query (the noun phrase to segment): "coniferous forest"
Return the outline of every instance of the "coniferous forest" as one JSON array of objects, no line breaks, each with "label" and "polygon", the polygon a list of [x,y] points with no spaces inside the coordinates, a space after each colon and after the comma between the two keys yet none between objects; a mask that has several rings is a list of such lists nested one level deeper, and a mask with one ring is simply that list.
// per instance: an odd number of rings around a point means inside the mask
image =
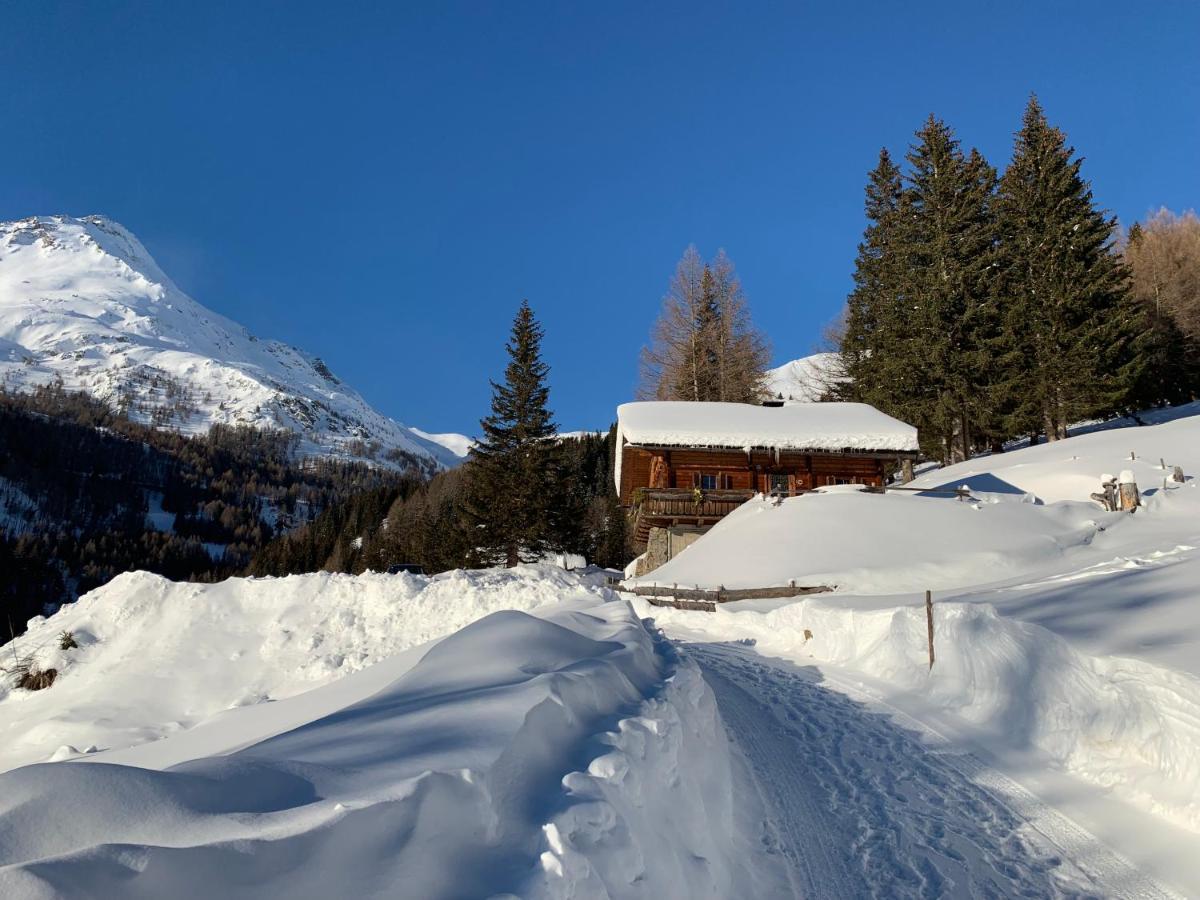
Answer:
[{"label": "coniferous forest", "polygon": [[50,385],[30,393],[0,393],[0,487],[8,512],[0,532],[0,596],[6,617],[2,628],[20,631],[28,619],[70,601],[124,571],[143,569],[179,580],[217,580],[243,572],[259,548],[345,498],[367,490],[391,490],[404,495],[416,489],[420,479],[380,467],[328,459],[296,459],[294,435],[218,425],[203,436],[189,437],[137,423],[92,397]]},{"label": "coniferous forest", "polygon": [[1063,132],[1050,123],[1036,98],[1031,98],[1014,141],[1012,160],[1001,176],[975,149],[965,150],[949,125],[933,116],[921,127],[901,164],[885,148],[867,182],[865,211],[868,223],[856,260],[854,282],[838,340],[842,366],[839,396],[866,402],[917,426],[926,455],[950,463],[1021,438],[1059,440],[1073,423],[1191,399],[1200,387],[1200,368],[1196,363],[1195,291],[1176,291],[1165,305],[1150,269],[1157,262],[1160,279],[1176,285],[1200,263],[1200,253],[1192,252],[1190,264],[1178,222],[1160,222],[1153,243],[1177,250],[1170,263],[1146,250],[1144,229],[1135,227],[1126,239],[1096,202],[1078,156]]},{"label": "coniferous forest", "polygon": [[463,467],[439,474],[410,492],[392,485],[356,495],[326,510],[311,523],[273,541],[258,552],[250,566],[251,574],[264,575],[323,569],[356,573],[401,562],[416,564],[431,572],[466,566],[509,565],[542,559],[548,554],[576,555],[602,566],[623,566],[628,560],[624,514],[618,504],[612,474],[615,431],[558,437],[550,408],[549,370],[541,358],[542,329],[527,302],[520,305],[506,348],[509,359],[502,381],[493,383],[492,413],[481,421],[482,436]]}]

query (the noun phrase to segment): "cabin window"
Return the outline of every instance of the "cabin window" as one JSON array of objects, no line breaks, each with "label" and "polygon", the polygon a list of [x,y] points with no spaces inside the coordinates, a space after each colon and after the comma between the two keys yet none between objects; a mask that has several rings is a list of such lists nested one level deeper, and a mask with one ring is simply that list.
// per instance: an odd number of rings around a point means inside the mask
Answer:
[{"label": "cabin window", "polygon": [[694,473],[693,478],[693,486],[703,490],[713,490],[717,489],[718,479],[717,475],[705,473]]},{"label": "cabin window", "polygon": [[769,476],[769,483],[768,485],[769,493],[789,493],[789,478],[787,474],[771,473]]}]

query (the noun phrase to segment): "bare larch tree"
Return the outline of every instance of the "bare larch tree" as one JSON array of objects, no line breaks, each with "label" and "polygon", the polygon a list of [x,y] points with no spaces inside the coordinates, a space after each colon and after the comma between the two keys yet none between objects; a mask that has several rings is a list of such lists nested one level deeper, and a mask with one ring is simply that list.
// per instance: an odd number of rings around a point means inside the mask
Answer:
[{"label": "bare larch tree", "polygon": [[764,396],[763,377],[771,358],[768,343],[751,321],[748,305],[731,261],[722,250],[709,264],[703,261],[694,246],[689,246],[678,264],[652,331],[650,344],[642,350],[639,397],[643,399],[758,403]]}]

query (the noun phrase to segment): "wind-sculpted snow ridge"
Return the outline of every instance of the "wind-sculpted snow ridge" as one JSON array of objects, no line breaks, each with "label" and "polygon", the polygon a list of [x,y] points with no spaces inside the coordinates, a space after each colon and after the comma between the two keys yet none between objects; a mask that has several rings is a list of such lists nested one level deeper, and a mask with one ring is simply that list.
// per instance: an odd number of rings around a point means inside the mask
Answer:
[{"label": "wind-sculpted snow ridge", "polygon": [[[53,689],[34,693],[10,690],[7,678],[0,682],[0,770],[86,750],[124,748],[186,730],[216,714],[291,697],[369,667],[398,652],[440,637],[502,608],[528,610],[564,599],[597,600],[600,589],[551,566],[529,566],[514,570],[454,571],[430,578],[408,575],[318,573],[277,578],[237,578],[214,584],[177,583],[146,572],[125,573],[47,618],[32,619],[29,631],[15,642],[16,653],[32,655],[39,666],[60,671]],[[62,651],[58,636],[66,630],[80,647]]]},{"label": "wind-sculpted snow ridge", "polygon": [[[528,613],[513,610],[491,613],[422,650],[402,653],[321,689],[257,709],[260,718],[279,706],[297,723],[288,730],[247,742],[254,725],[245,717],[226,718],[130,751],[25,767],[0,775],[0,894],[7,898],[69,896],[176,897],[481,897],[485,896],[600,897],[730,896],[747,880],[744,845],[730,837],[734,793],[729,753],[710,692],[694,668],[680,667],[673,653],[612,592],[573,580],[578,596]],[[513,577],[538,591],[548,572],[525,571]]]},{"label": "wind-sculpted snow ridge", "polygon": [[299,435],[301,453],[374,458],[383,463],[432,469],[458,464],[457,454],[377,412],[316,357],[276,341],[259,340],[236,323],[200,305],[174,284],[130,231],[102,216],[49,216],[0,224],[0,385],[13,391],[61,381],[67,389],[83,391],[126,411],[135,420],[197,434],[217,423],[289,430]]}]

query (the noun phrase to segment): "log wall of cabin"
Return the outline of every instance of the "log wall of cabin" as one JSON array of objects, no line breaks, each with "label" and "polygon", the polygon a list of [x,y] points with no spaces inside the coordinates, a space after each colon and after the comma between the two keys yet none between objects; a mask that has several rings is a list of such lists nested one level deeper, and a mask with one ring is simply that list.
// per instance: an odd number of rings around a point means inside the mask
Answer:
[{"label": "log wall of cabin", "polygon": [[632,505],[635,490],[645,487],[693,488],[698,474],[718,475],[718,487],[765,492],[771,490],[771,474],[787,474],[788,489],[794,491],[840,483],[853,482],[879,486],[883,483],[885,461],[873,457],[844,454],[806,454],[797,452],[756,450],[748,454],[743,451],[692,449],[648,449],[623,447],[620,499],[623,505]]},{"label": "log wall of cabin", "polygon": [[647,450],[627,446],[622,448],[620,498],[621,505],[631,505],[634,491],[641,487],[648,487],[650,482],[650,467],[654,454]]}]

